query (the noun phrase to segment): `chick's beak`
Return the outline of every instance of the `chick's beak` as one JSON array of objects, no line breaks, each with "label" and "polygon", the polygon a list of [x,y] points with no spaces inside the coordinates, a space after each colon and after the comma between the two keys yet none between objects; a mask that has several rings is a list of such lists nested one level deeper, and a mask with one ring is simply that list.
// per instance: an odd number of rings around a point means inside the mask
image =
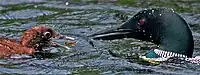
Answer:
[{"label": "chick's beak", "polygon": [[60,35],[56,38],[61,39],[63,39],[71,41],[75,41],[75,38],[63,35],[59,34]]},{"label": "chick's beak", "polygon": [[51,45],[55,47],[60,47],[68,49],[71,49],[67,46],[75,46],[76,43],[75,38],[64,35],[58,34],[57,34],[52,38],[57,39],[63,39],[67,41],[63,44],[65,45],[58,44],[60,43],[52,42],[51,41]]}]

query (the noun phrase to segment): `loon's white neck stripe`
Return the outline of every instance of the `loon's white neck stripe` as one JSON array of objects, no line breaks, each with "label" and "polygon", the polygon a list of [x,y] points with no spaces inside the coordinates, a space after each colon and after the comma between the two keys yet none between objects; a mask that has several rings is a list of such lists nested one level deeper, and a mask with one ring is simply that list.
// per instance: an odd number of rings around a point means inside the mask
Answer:
[{"label": "loon's white neck stripe", "polygon": [[164,58],[175,57],[180,57],[187,58],[187,56],[182,54],[175,53],[167,51],[160,50],[158,49],[154,49],[154,52],[158,55]]},{"label": "loon's white neck stripe", "polygon": [[146,60],[150,61],[148,60],[153,61],[160,61],[158,62],[163,61],[165,61],[169,59],[167,58],[174,57],[181,57],[186,59],[184,60],[192,63],[200,64],[200,56],[196,56],[195,58],[187,58],[187,56],[185,55],[172,52],[160,50],[158,49],[154,49],[154,52],[161,57],[157,58],[146,58],[146,56],[141,56],[139,57],[145,60]]}]

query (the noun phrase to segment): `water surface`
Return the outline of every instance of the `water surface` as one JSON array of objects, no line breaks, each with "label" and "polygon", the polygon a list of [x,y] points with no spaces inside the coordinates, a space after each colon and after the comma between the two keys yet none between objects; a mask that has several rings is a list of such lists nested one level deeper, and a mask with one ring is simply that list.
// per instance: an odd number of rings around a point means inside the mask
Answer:
[{"label": "water surface", "polygon": [[[149,42],[143,42],[139,40],[133,39],[124,39],[108,41],[97,40],[93,40],[95,47],[94,47],[89,43],[88,39],[84,37],[88,35],[97,31],[105,29],[119,25],[126,20],[139,11],[144,9],[148,7],[154,7],[159,6],[159,3],[155,3],[155,5],[151,5],[152,1],[146,6],[140,3],[148,3],[148,2],[142,0],[136,5],[127,4],[127,5],[122,2],[117,2],[114,0],[107,1],[103,1],[99,0],[99,2],[90,0],[88,1],[81,0],[73,1],[35,0],[19,0],[18,2],[14,0],[8,0],[11,2],[4,0],[0,2],[0,37],[5,37],[18,40],[25,30],[40,24],[44,24],[51,27],[62,34],[67,35],[73,37],[78,41],[77,45],[70,50],[68,50],[61,48],[55,48],[53,47],[45,49],[51,51],[51,53],[45,55],[45,58],[41,59],[40,58],[22,59],[0,59],[0,73],[3,74],[81,74],[86,75],[90,74],[94,75],[103,74],[143,74],[187,74],[199,74],[199,65],[185,62],[179,63],[162,63],[156,66],[147,64],[137,61],[137,54],[141,55],[146,53],[149,49],[156,46]],[[181,4],[177,7],[171,7],[174,9],[186,20],[191,27],[193,33],[195,44],[195,48],[193,56],[200,55],[200,50],[199,40],[200,36],[199,32],[199,25],[200,21],[199,17],[198,10],[187,10],[187,6],[191,7],[191,9],[199,9],[200,3],[196,2],[192,2],[188,3],[183,1],[184,2],[178,2],[173,4]],[[110,54],[109,51],[121,56],[122,57],[116,57]],[[66,40],[55,40],[61,44],[63,44]],[[169,7],[169,5],[164,5],[161,7]],[[165,3],[169,3],[167,0]]]}]

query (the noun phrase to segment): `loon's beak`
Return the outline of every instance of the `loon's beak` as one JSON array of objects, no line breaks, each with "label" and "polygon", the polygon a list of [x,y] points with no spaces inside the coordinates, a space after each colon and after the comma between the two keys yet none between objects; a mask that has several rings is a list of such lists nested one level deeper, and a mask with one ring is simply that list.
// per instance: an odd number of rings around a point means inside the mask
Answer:
[{"label": "loon's beak", "polygon": [[88,37],[92,37],[94,39],[110,40],[117,39],[125,38],[129,36],[132,32],[132,30],[130,29],[125,29],[115,28],[111,28],[113,29],[105,30],[101,31],[93,34]]},{"label": "loon's beak", "polygon": [[137,27],[135,22],[135,26],[133,20],[132,18],[130,19],[126,22],[119,26],[114,28],[108,29],[103,30],[95,33],[91,35],[88,36],[92,38],[93,39],[95,39],[100,40],[98,39],[107,40],[111,40],[116,39],[127,38],[134,37],[135,30]]}]

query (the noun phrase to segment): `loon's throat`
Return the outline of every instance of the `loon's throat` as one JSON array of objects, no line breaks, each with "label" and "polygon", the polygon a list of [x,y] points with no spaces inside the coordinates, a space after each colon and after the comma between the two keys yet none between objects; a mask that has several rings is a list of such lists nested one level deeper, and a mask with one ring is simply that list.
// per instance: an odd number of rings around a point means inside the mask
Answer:
[{"label": "loon's throat", "polygon": [[145,55],[149,58],[160,58],[158,57],[165,58],[176,57],[187,58],[187,56],[185,55],[173,52],[167,51],[156,49],[153,50],[146,54],[148,55]]},{"label": "loon's throat", "polygon": [[187,58],[187,56],[185,55],[173,52],[165,51],[157,49],[154,49],[154,52],[160,56],[165,58],[174,57],[182,57]]}]

